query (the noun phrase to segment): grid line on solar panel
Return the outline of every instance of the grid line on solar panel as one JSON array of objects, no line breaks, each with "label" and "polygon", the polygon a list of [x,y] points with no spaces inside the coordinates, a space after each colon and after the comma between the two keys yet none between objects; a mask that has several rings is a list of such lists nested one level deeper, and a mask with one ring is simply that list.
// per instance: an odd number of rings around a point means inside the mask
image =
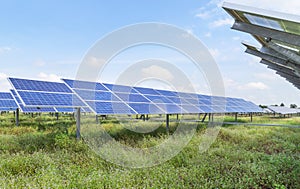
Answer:
[{"label": "grid line on solar panel", "polygon": [[108,91],[90,91],[79,89],[74,89],[74,91],[79,97],[85,101],[116,101],[120,101],[120,99],[115,95],[112,92]]},{"label": "grid line on solar panel", "polygon": [[172,91],[161,90],[155,89],[155,91],[164,96],[170,96],[177,97],[178,96],[177,93],[178,92]]},{"label": "grid line on solar panel", "polygon": [[98,114],[106,115],[113,114],[137,114],[137,112],[136,112],[125,103],[123,102],[109,102],[95,101],[90,101],[86,103]]},{"label": "grid line on solar panel", "polygon": [[160,95],[160,93],[156,92],[156,90],[150,88],[138,87],[133,87],[136,91],[142,94],[156,95]]},{"label": "grid line on solar panel", "polygon": [[31,91],[50,92],[70,93],[72,93],[72,92],[64,83],[50,82],[44,81],[40,81],[24,79],[13,78],[9,78],[9,80],[16,90]]},{"label": "grid line on solar panel", "polygon": [[10,99],[6,99],[8,100],[0,100],[0,107],[5,108],[12,108],[17,107],[17,105],[15,101]]},{"label": "grid line on solar panel", "polygon": [[[193,112],[198,113],[215,113],[230,112],[253,111],[255,108],[250,107],[244,100],[240,99],[220,97],[221,96],[212,96],[204,95],[182,92],[178,93],[174,91],[170,91],[154,89],[139,87],[133,87],[109,84],[102,84],[114,93],[118,98],[114,101],[120,101],[120,103],[126,102],[128,106],[134,105],[137,112],[150,112],[146,108],[150,105],[140,104],[147,110],[135,107],[140,103],[150,102],[158,106],[165,106],[164,113],[189,113]],[[104,97],[97,99],[102,103],[108,103],[111,101],[113,101],[111,97]],[[95,100],[88,103],[95,103],[96,95],[89,98]],[[132,94],[135,90],[136,95]],[[244,106],[248,108],[242,107]]]},{"label": "grid line on solar panel", "polygon": [[103,85],[103,84],[96,82],[86,81],[82,81],[67,79],[62,79],[70,88],[75,89],[79,89],[92,90],[92,91],[94,90],[99,91],[97,90],[104,91],[108,91],[108,89],[104,86]]},{"label": "grid line on solar panel", "polygon": [[126,102],[145,102],[143,103],[151,102],[149,100],[142,95],[137,93],[129,94],[131,93],[113,93],[117,96],[123,101]]},{"label": "grid line on solar panel", "polygon": [[18,105],[18,107],[22,112],[27,113],[45,112],[54,113],[52,112],[57,112],[55,108],[49,107],[41,107],[43,108],[35,107],[24,107],[24,106],[14,90],[11,90],[11,93],[13,96]]},{"label": "grid line on solar panel", "polygon": [[6,92],[0,92],[0,100],[9,99],[13,99],[12,95],[10,93]]},{"label": "grid line on solar panel", "polygon": [[111,91],[114,92],[130,93],[137,93],[137,92],[136,89],[135,91],[133,87],[129,86],[121,85],[111,84],[103,83],[103,85]]},{"label": "grid line on solar panel", "polygon": [[152,103],[141,103],[137,102],[137,103],[132,102],[128,104],[130,105],[129,106],[135,110],[138,114],[164,114],[167,112],[165,112],[156,105]]},{"label": "grid line on solar panel", "polygon": [[157,104],[156,105],[166,113],[164,114],[177,114],[186,113],[185,109],[184,111],[183,108],[175,104],[167,104],[159,103]]},{"label": "grid line on solar panel", "polygon": [[36,92],[18,91],[19,95],[21,96],[25,106],[38,106],[43,107],[41,106],[47,107],[45,106],[58,107],[78,107],[87,106],[74,94],[66,94],[54,93]]}]

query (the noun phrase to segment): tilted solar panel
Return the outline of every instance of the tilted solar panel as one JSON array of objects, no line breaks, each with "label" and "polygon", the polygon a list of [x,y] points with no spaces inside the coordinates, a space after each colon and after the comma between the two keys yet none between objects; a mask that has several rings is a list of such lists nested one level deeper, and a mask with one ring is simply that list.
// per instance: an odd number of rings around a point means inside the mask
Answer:
[{"label": "tilted solar panel", "polygon": [[24,79],[9,78],[10,82],[16,91],[17,95],[20,99],[21,103],[26,107],[52,108],[57,107],[66,108],[87,107],[87,105],[73,93],[73,91],[64,83],[55,82],[39,81]]},{"label": "tilted solar panel", "polygon": [[[101,84],[109,90],[107,91],[86,90],[84,86],[79,90],[75,89],[74,90],[82,99],[86,101],[95,112],[101,114],[170,114],[193,113],[223,113],[246,112],[261,112],[261,110],[255,105],[242,99],[221,97],[217,96],[212,96],[189,93],[161,90],[139,87],[134,87],[109,84]],[[73,85],[68,84],[71,89]],[[117,104],[114,107],[111,103]]]},{"label": "tilted solar panel", "polygon": [[27,113],[34,113],[43,112],[52,113],[56,112],[56,109],[49,107],[42,107],[44,108],[36,107],[24,107],[24,106],[14,90],[10,90],[12,95],[17,103],[18,105],[18,107],[22,112]]},{"label": "tilted solar panel", "polygon": [[12,95],[8,92],[1,92],[0,95],[0,111],[5,111],[16,110],[18,108],[17,104]]},{"label": "tilted solar panel", "polygon": [[24,79],[13,78],[9,78],[9,80],[16,90],[33,91],[51,92],[68,93],[72,93],[72,92],[64,83],[50,82],[44,81],[40,81]]},{"label": "tilted solar panel", "polygon": [[102,85],[102,84],[94,82],[86,81],[81,81],[66,79],[62,79],[70,88],[75,89],[83,89],[96,90],[107,91],[107,88]]},{"label": "tilted solar panel", "polygon": [[268,109],[275,113],[282,114],[295,114],[299,112],[299,110],[295,108],[291,108],[278,106],[268,106]]}]

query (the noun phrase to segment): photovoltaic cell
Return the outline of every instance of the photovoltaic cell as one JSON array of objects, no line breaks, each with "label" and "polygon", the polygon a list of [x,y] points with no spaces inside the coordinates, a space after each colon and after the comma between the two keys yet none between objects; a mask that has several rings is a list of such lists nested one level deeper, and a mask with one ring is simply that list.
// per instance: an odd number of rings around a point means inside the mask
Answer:
[{"label": "photovoltaic cell", "polygon": [[14,90],[11,90],[11,93],[18,105],[18,107],[22,112],[26,113],[30,113],[45,112],[53,113],[56,112],[55,108],[49,107],[45,107],[41,108],[37,107],[24,107],[24,106]]},{"label": "photovoltaic cell", "polygon": [[66,79],[62,79],[70,88],[75,89],[83,89],[96,90],[107,91],[107,88],[105,87],[100,83],[85,81],[81,81]]},{"label": "photovoltaic cell", "polygon": [[16,89],[17,96],[20,97],[21,104],[25,107],[32,107],[37,108],[35,107],[43,108],[47,107],[48,108],[60,107],[65,108],[86,107],[86,104],[74,94],[72,90],[64,83],[53,82],[39,81],[24,79],[8,78],[14,88]]},{"label": "photovoltaic cell", "polygon": [[[154,89],[139,87],[134,87],[110,84],[101,84],[109,90],[107,91],[102,91],[92,92],[93,95],[89,94],[84,88],[75,91],[78,95],[87,102],[92,109],[99,114],[170,114],[193,113],[220,113],[243,112],[261,112],[261,110],[255,105],[242,99],[220,97],[218,96],[212,96],[189,93]],[[114,108],[113,104],[117,104]]]},{"label": "photovoltaic cell", "polygon": [[14,99],[12,95],[8,92],[1,92],[0,95],[0,111],[5,111],[16,110],[18,108],[17,104]]},{"label": "photovoltaic cell", "polygon": [[103,115],[120,114],[138,114],[134,112],[133,112],[131,108],[125,103],[121,102],[107,102],[97,101],[95,102],[89,101],[87,102],[90,107],[95,110],[95,112],[99,115]]},{"label": "photovoltaic cell", "polygon": [[13,78],[9,78],[9,80],[12,84],[16,90],[33,91],[52,92],[68,93],[72,93],[72,92],[64,83],[60,83],[43,81],[29,80]]}]

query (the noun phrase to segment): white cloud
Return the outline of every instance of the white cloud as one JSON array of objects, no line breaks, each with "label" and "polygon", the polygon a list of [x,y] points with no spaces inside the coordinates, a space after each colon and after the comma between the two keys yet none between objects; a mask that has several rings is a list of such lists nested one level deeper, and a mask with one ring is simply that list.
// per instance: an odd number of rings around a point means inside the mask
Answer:
[{"label": "white cloud", "polygon": [[152,66],[142,69],[142,74],[143,72],[144,77],[152,78],[156,78],[163,79],[167,81],[170,81],[174,79],[173,75],[168,71],[168,70],[156,65],[152,65]]},{"label": "white cloud", "polygon": [[196,14],[195,16],[202,19],[206,19],[210,17],[212,13],[209,11],[204,11],[206,12],[201,12]]},{"label": "white cloud", "polygon": [[274,80],[278,79],[278,75],[277,75],[274,73],[269,73],[265,72],[263,73],[258,73],[254,74],[255,78],[265,80]]},{"label": "white cloud", "polygon": [[42,60],[36,60],[33,64],[36,66],[42,67],[42,66],[46,65],[46,62]]},{"label": "white cloud", "polygon": [[227,18],[223,19],[220,19],[215,21],[210,24],[211,27],[214,28],[225,26],[229,25],[229,26],[233,25],[234,21],[232,18]]},{"label": "white cloud", "polygon": [[55,74],[47,74],[43,72],[42,72],[38,74],[38,78],[43,80],[55,82],[59,82],[61,81],[60,79],[61,77]]},{"label": "white cloud", "polygon": [[250,82],[246,84],[238,87],[239,89],[246,90],[264,90],[269,88],[267,85],[262,82]]},{"label": "white cloud", "polygon": [[9,91],[9,90],[11,87],[7,79],[9,77],[4,73],[0,73],[0,91]]},{"label": "white cloud", "polygon": [[8,52],[12,50],[12,48],[10,47],[0,47],[0,54]]},{"label": "white cloud", "polygon": [[207,32],[204,36],[209,38],[210,37],[213,35],[209,32]]}]

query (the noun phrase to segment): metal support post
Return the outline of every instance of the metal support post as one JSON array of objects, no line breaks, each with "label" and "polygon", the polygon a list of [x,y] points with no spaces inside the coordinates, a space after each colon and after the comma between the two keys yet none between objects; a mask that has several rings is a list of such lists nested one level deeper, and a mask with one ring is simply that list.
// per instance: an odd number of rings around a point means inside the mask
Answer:
[{"label": "metal support post", "polygon": [[80,108],[76,108],[76,137],[78,141],[80,138],[80,134],[81,136],[80,131],[80,124],[81,120],[80,119],[80,115],[81,109]]},{"label": "metal support post", "polygon": [[169,114],[166,114],[166,129],[168,133],[169,131]]},{"label": "metal support post", "polygon": [[16,126],[19,126],[19,108],[17,108],[16,111],[16,118],[15,116],[16,120]]}]

